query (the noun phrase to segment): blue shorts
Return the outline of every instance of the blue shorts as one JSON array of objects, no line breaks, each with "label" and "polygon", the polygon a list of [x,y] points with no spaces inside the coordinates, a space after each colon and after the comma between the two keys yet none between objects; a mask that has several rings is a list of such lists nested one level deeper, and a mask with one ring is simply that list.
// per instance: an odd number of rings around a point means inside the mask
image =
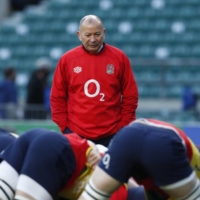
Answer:
[{"label": "blue shorts", "polygon": [[55,198],[59,191],[59,190],[63,188],[74,172],[76,163],[73,151],[68,140],[62,135],[55,132],[44,129],[38,129],[33,129],[27,132],[22,135],[14,142],[6,148],[4,153],[0,157],[5,160],[20,174],[26,175],[34,180],[48,191],[53,198]]},{"label": "blue shorts", "polygon": [[144,124],[138,123],[133,123],[132,125],[122,128],[114,137],[109,146],[109,150],[108,150],[99,164],[100,167],[111,176],[117,180],[121,182],[127,182],[130,177],[134,177],[136,181],[140,181],[146,179],[151,179],[156,186],[163,186],[174,183],[187,177],[193,172],[186,154],[186,150],[179,137],[172,130],[150,126]]}]

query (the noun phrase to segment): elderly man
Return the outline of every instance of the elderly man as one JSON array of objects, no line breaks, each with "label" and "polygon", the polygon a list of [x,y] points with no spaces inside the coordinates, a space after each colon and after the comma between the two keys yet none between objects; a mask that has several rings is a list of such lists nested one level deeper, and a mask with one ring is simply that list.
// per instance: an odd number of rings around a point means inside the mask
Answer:
[{"label": "elderly man", "polygon": [[61,132],[66,133],[74,132],[80,135],[80,136],[91,140],[97,144],[103,144],[104,146],[108,146],[109,142],[116,132],[136,118],[136,111],[138,103],[138,91],[129,60],[125,54],[119,49],[108,44],[104,43],[105,33],[106,31],[100,18],[93,15],[87,15],[81,19],[79,30],[77,33],[78,37],[82,44],[79,46],[65,53],[59,61],[54,74],[50,99],[51,104],[52,118],[54,122],[58,124]]}]

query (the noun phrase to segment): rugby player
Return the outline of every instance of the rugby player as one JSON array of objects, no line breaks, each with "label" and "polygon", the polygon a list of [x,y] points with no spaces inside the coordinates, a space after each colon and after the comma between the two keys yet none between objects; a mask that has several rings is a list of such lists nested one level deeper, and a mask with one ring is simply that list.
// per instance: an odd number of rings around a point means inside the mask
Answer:
[{"label": "rugby player", "polygon": [[[0,130],[0,149],[1,153],[0,158],[2,161],[0,165],[0,200],[9,200],[13,199],[20,200],[51,200],[55,199],[60,200],[76,200],[83,190],[88,180],[92,173],[95,166],[99,161],[101,157],[98,149],[106,150],[100,145],[97,145],[99,149],[91,142],[81,138],[76,134],[70,134],[62,135],[56,132],[45,129],[37,128],[39,129],[33,129],[23,134],[16,140],[14,136],[3,130]],[[111,200],[127,200],[127,189],[124,184],[119,190],[112,195]]]},{"label": "rugby player", "polygon": [[143,185],[146,190],[140,190],[140,194],[135,199],[133,195],[132,199],[141,200],[145,194],[147,199],[155,200],[160,199],[165,200],[169,199],[178,200],[200,200],[200,185],[199,181],[200,175],[200,157],[198,149],[182,130],[168,123],[152,119],[137,119],[119,131],[110,144],[108,150],[97,166],[79,200],[106,200],[110,198],[110,196],[122,183],[127,182],[130,177],[133,177],[139,185]]}]

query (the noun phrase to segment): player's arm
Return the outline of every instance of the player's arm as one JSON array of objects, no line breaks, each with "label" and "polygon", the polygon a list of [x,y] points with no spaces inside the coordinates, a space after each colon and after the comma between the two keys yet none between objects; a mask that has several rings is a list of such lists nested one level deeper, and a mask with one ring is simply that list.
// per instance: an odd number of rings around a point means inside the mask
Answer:
[{"label": "player's arm", "polygon": [[87,141],[90,146],[90,147],[86,153],[87,155],[87,163],[94,169],[99,162],[101,158],[101,156],[99,150],[95,144],[91,141],[87,140]]},{"label": "player's arm", "polygon": [[64,69],[64,58],[61,58],[58,64],[54,73],[50,97],[50,103],[52,114],[52,119],[59,127],[61,131],[62,133],[68,125],[67,118],[68,113],[67,106],[67,93],[68,91],[67,86],[66,73]]},{"label": "player's arm", "polygon": [[110,200],[146,200],[148,199],[144,188],[145,187],[138,185],[131,177],[128,182],[128,184],[124,184],[122,185],[111,195]]},{"label": "player's arm", "polygon": [[130,63],[127,57],[125,55],[124,58],[124,70],[121,79],[121,92],[122,96],[121,111],[122,119],[120,125],[123,126],[127,125],[128,124],[132,121],[136,119],[136,111],[138,104],[138,89],[136,81],[134,77]]}]

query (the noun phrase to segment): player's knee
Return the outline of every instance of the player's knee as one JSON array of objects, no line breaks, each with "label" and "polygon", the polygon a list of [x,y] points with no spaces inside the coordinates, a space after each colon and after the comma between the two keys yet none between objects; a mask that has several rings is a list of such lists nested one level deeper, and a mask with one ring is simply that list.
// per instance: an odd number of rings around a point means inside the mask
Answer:
[{"label": "player's knee", "polygon": [[32,199],[24,197],[25,196],[17,196],[19,197],[15,197],[14,200],[32,200]]},{"label": "player's knee", "polygon": [[0,199],[7,200],[13,199],[14,195],[14,191],[11,187],[10,184],[5,181],[1,180],[0,181]]},{"label": "player's knee", "polygon": [[33,179],[32,178],[27,176],[23,174],[21,176],[20,174],[18,181],[16,189],[15,198],[13,199],[20,200],[26,200],[39,199],[43,200],[44,199],[53,200],[53,199],[50,193],[41,185]]},{"label": "player's knee", "polygon": [[13,199],[16,186],[18,178],[18,174],[14,168],[5,161],[3,161],[0,166],[0,199],[7,200]]},{"label": "player's knee", "polygon": [[190,193],[183,197],[178,199],[179,200],[200,200],[200,181],[198,180],[197,179],[195,186],[190,192]]},{"label": "player's knee", "polygon": [[93,182],[91,178],[85,188],[85,190],[82,194],[82,195],[85,199],[96,200],[109,200],[111,195],[111,194],[104,191],[102,191],[97,188],[96,187]]},{"label": "player's knee", "polygon": [[141,200],[147,200],[145,193],[144,187],[142,186],[138,187],[133,187],[128,189],[128,200],[136,200],[134,199]]}]

